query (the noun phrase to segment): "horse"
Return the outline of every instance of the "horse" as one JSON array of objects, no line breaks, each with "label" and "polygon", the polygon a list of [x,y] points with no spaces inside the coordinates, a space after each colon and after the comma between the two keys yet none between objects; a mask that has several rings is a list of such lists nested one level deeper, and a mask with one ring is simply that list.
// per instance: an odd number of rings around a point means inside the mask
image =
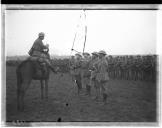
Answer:
[{"label": "horse", "polygon": [[[18,66],[16,70],[17,80],[17,109],[21,111],[25,110],[24,109],[24,97],[26,92],[30,85],[33,79],[34,80],[40,80],[41,88],[41,99],[44,99],[44,95],[45,93],[45,98],[48,99],[48,84],[50,73],[50,69],[45,63],[45,71],[43,71],[42,72],[41,67],[38,61],[35,61],[28,59],[26,60],[25,60],[19,65]],[[45,82],[45,91],[44,88],[44,80]],[[57,73],[56,71],[55,73]]]}]

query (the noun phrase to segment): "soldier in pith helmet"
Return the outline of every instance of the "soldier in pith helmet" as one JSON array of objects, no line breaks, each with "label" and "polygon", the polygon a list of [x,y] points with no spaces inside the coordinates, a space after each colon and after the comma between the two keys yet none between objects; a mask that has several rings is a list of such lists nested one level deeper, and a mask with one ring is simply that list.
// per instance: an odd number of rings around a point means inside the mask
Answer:
[{"label": "soldier in pith helmet", "polygon": [[87,52],[83,53],[82,65],[81,70],[82,85],[85,86],[86,90],[86,95],[89,95],[90,97],[90,78],[91,72],[89,70],[90,56],[91,55]]},{"label": "soldier in pith helmet", "polygon": [[99,85],[98,85],[96,80],[97,70],[98,57],[98,53],[97,52],[93,52],[92,55],[91,60],[89,66],[89,70],[91,71],[90,84],[91,89],[94,85],[94,87],[96,92],[95,91],[96,96],[93,98],[97,99],[98,97],[99,91],[98,93],[99,89]]},{"label": "soldier in pith helmet", "polygon": [[99,54],[99,62],[97,64],[97,72],[96,79],[100,87],[100,91],[101,89],[100,93],[102,94],[104,104],[106,103],[107,97],[107,92],[106,87],[105,87],[109,79],[108,72],[108,63],[105,57],[106,56],[106,52],[104,50],[100,50],[98,54]]},{"label": "soldier in pith helmet", "polygon": [[82,58],[81,54],[77,53],[75,55],[74,68],[74,78],[78,88],[78,94],[80,94],[82,88],[81,75],[81,65],[82,61],[81,63]]}]

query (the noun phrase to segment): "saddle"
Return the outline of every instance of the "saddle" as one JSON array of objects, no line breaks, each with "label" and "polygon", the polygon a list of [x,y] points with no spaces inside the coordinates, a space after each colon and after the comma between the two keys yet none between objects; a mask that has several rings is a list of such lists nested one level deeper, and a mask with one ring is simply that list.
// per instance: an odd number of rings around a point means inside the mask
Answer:
[{"label": "saddle", "polygon": [[43,58],[36,57],[32,56],[31,55],[28,59],[30,62],[31,60],[34,65],[36,74],[37,75],[46,74],[47,70],[47,65],[43,60]]}]

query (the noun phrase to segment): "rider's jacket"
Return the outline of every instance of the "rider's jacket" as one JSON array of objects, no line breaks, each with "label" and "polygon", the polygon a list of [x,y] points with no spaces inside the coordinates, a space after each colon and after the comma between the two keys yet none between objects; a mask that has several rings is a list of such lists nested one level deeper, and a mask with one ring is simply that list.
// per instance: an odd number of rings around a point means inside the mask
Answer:
[{"label": "rider's jacket", "polygon": [[47,46],[44,45],[42,41],[42,39],[41,41],[38,37],[38,39],[36,39],[32,47],[32,55],[31,56],[43,57],[43,53],[44,49],[47,49]]}]

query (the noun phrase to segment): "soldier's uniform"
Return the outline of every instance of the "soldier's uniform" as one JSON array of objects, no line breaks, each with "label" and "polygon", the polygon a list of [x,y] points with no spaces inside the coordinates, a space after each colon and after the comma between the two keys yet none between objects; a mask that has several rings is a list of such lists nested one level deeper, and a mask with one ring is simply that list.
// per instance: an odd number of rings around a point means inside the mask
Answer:
[{"label": "soldier's uniform", "polygon": [[[50,56],[47,51],[49,50],[49,46],[48,44],[46,45],[43,44],[41,37],[44,37],[44,33],[41,32],[41,34],[40,32],[38,36],[40,36],[35,40],[33,45],[29,52],[30,57],[31,55],[31,60],[37,60],[41,63],[45,62],[53,71],[54,73],[55,71],[52,66],[51,64],[50,57]],[[43,66],[45,66],[44,64]]]},{"label": "soldier's uniform", "polygon": [[72,76],[72,81],[76,80],[74,78],[74,72],[75,60],[74,56],[72,56],[69,63],[70,72],[71,78]]},{"label": "soldier's uniform", "polygon": [[120,67],[119,56],[116,56],[114,59],[114,70],[115,78],[118,79],[119,79],[120,73]]},{"label": "soldier's uniform", "polygon": [[100,59],[99,57],[99,62],[97,64],[97,72],[96,79],[100,87],[101,93],[103,96],[103,102],[106,103],[107,95],[107,94],[106,90],[105,85],[108,81],[109,80],[108,71],[108,63],[105,57],[106,53],[105,51],[100,51],[99,54],[99,56],[103,55]]},{"label": "soldier's uniform", "polygon": [[104,58],[101,59],[100,58],[97,66],[98,70],[97,68],[98,72],[96,78],[98,82],[105,82],[109,80],[108,72],[107,68],[108,70],[108,64],[106,59]]},{"label": "soldier's uniform", "polygon": [[151,59],[152,71],[152,81],[155,82],[156,80],[156,71],[157,61],[156,63],[157,59],[157,56],[156,55],[152,55]]},{"label": "soldier's uniform", "polygon": [[123,56],[122,59],[121,65],[121,69],[122,79],[127,79],[127,56]]},{"label": "soldier's uniform", "polygon": [[33,56],[43,57],[43,55],[42,55],[44,51],[44,49],[45,49],[49,48],[47,46],[43,44],[42,40],[38,38],[38,39],[35,40],[33,46],[32,45],[33,51],[32,57]]},{"label": "soldier's uniform", "polygon": [[90,80],[91,72],[89,70],[90,58],[90,54],[88,53],[83,53],[84,58],[82,59],[81,68],[81,73],[82,85],[86,87],[87,94],[90,95]]},{"label": "soldier's uniform", "polygon": [[108,68],[109,72],[108,72],[110,77],[113,78],[114,78],[114,65],[113,61],[114,61],[112,57],[113,56],[110,56],[106,57],[106,58],[109,63]]},{"label": "soldier's uniform", "polygon": [[96,79],[97,71],[97,64],[99,61],[98,57],[98,53],[97,52],[93,52],[92,55],[92,56],[89,66],[89,70],[91,71],[90,84],[91,88],[93,85],[96,91],[96,95],[97,93],[98,90],[96,89],[99,88],[99,84],[98,86]]},{"label": "soldier's uniform", "polygon": [[128,61],[127,60],[128,73],[128,78],[129,80],[133,80],[133,75],[134,77],[133,72],[133,66],[134,68],[133,63],[133,57],[134,56],[130,55]]},{"label": "soldier's uniform", "polygon": [[144,56],[143,65],[144,79],[144,80],[148,80],[147,81],[153,78],[150,77],[152,77],[152,73],[151,72],[152,68],[152,64],[150,56],[146,55],[148,56]]},{"label": "soldier's uniform", "polygon": [[136,80],[142,80],[143,78],[142,64],[142,59],[140,55],[137,55],[137,57],[135,59],[136,73]]},{"label": "soldier's uniform", "polygon": [[93,52],[92,55],[95,56],[95,57],[91,59],[89,66],[89,70],[91,71],[91,78],[90,76],[91,82],[90,80],[91,85],[90,83],[91,86],[95,86],[95,82],[94,82],[96,79],[97,70],[96,67],[97,69],[97,64],[99,61],[98,57],[98,53],[97,52]]},{"label": "soldier's uniform", "polygon": [[79,54],[75,54],[74,68],[74,78],[76,83],[78,87],[78,93],[79,95],[82,88],[81,75],[81,65],[82,61],[81,63],[82,56]]}]

